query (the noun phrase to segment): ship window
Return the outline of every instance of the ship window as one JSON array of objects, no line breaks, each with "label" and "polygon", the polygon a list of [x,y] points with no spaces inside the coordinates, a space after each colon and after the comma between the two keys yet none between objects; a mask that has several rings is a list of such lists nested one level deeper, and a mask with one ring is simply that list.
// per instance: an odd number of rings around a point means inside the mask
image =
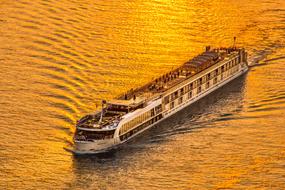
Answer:
[{"label": "ship window", "polygon": [[183,100],[183,97],[180,97],[178,101],[179,104],[181,104]]},{"label": "ship window", "polygon": [[206,88],[209,88],[209,82],[206,83]]},{"label": "ship window", "polygon": [[194,81],[193,84],[193,88],[196,88],[197,86],[197,81]]},{"label": "ship window", "polygon": [[172,110],[174,107],[174,102],[171,102],[170,107]]},{"label": "ship window", "polygon": [[202,78],[198,78],[200,79],[196,82],[198,82],[198,86],[202,84]]},{"label": "ship window", "polygon": [[208,73],[207,76],[207,81],[210,80],[210,73]]},{"label": "ship window", "polygon": [[201,86],[199,86],[197,92],[198,93],[200,93],[202,90]]},{"label": "ship window", "polygon": [[123,106],[114,104],[110,104],[107,109],[108,110],[116,112],[128,112],[128,107],[127,106]]},{"label": "ship window", "polygon": [[164,99],[165,104],[168,104],[169,102],[169,96],[166,96]]},{"label": "ship window", "polygon": [[216,69],[215,72],[215,76],[219,75],[218,74],[218,69]]},{"label": "ship window", "polygon": [[189,90],[192,90],[193,88],[193,83],[191,83],[187,86],[189,86]]},{"label": "ship window", "polygon": [[82,131],[84,130],[80,131],[79,130],[75,133],[77,133],[76,138],[80,139],[91,140],[97,140],[108,139],[113,138],[114,132],[114,130],[110,131]]},{"label": "ship window", "polygon": [[154,109],[152,109],[151,112],[151,117],[154,116]]},{"label": "ship window", "polygon": [[193,83],[191,83],[190,86],[190,90],[194,89],[193,88]]},{"label": "ship window", "polygon": [[184,87],[184,91],[187,92],[189,90],[189,86],[188,85]]},{"label": "ship window", "polygon": [[192,92],[191,90],[188,94],[188,99],[192,98]]},{"label": "ship window", "polygon": [[218,83],[217,82],[217,78],[215,76],[214,80],[214,84]]},{"label": "ship window", "polygon": [[175,99],[178,98],[178,91],[174,92],[174,97]]},{"label": "ship window", "polygon": [[171,96],[171,100],[172,102],[175,98],[175,96],[173,92],[170,96]]},{"label": "ship window", "polygon": [[183,95],[184,93],[184,88],[181,88],[180,91],[180,95]]}]

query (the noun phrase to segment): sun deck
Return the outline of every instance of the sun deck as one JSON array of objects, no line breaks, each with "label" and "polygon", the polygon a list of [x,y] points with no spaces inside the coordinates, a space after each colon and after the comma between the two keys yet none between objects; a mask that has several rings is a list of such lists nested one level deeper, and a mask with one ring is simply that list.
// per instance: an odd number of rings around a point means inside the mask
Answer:
[{"label": "sun deck", "polygon": [[136,89],[132,89],[126,93],[118,97],[115,101],[127,101],[125,102],[131,101],[134,99],[143,99],[146,101],[152,99],[156,97],[185,80],[186,80],[198,73],[202,71],[223,60],[233,52],[239,51],[239,49],[233,48],[224,48],[214,49],[210,50],[210,48],[206,46],[206,51],[194,58],[185,63],[181,66],[167,73],[152,81],[141,87]]}]

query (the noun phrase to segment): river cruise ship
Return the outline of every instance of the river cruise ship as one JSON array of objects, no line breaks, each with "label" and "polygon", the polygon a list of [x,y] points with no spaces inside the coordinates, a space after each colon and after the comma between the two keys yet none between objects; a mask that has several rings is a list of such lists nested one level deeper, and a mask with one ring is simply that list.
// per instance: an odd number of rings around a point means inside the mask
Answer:
[{"label": "river cruise ship", "polygon": [[229,47],[231,48],[219,48],[211,49],[209,45],[204,52],[175,69],[161,76],[147,84],[139,88],[131,90],[117,98],[107,102],[102,100],[102,110],[96,112],[85,116],[78,121],[76,125],[76,131],[74,137],[74,146],[73,153],[78,154],[88,154],[104,152],[130,140],[139,134],[172,115],[221,87],[244,73],[248,70],[247,53],[243,48]]}]

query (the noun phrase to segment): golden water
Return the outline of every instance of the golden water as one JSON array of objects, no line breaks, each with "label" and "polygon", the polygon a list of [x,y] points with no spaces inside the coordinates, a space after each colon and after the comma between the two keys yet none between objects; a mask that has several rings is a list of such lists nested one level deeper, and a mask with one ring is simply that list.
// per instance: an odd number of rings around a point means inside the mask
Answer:
[{"label": "golden water", "polygon": [[[23,0],[19,1],[0,1],[0,172],[0,189],[188,189],[285,189],[285,14],[285,0],[269,0],[191,0],[187,1],[153,0],[138,1],[44,0]],[[119,150],[100,157],[75,157],[64,150],[72,141],[75,121],[83,115],[96,110],[102,98],[108,100],[130,89],[141,85],[181,64],[204,50],[205,45],[222,46],[233,45],[233,36],[237,36],[237,43],[249,51],[251,63],[258,61],[264,65],[252,68],[249,73],[228,85],[222,89],[159,125]]]}]

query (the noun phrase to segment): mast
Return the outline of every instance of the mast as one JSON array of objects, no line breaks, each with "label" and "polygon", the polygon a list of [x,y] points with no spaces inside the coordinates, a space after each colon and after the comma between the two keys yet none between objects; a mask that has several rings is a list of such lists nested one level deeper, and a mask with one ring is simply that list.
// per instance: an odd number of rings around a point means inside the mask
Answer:
[{"label": "mast", "polygon": [[102,105],[101,114],[99,122],[99,125],[101,123],[103,119],[103,116],[104,112],[103,114],[104,110],[104,105],[106,104],[106,100],[102,100]]}]

